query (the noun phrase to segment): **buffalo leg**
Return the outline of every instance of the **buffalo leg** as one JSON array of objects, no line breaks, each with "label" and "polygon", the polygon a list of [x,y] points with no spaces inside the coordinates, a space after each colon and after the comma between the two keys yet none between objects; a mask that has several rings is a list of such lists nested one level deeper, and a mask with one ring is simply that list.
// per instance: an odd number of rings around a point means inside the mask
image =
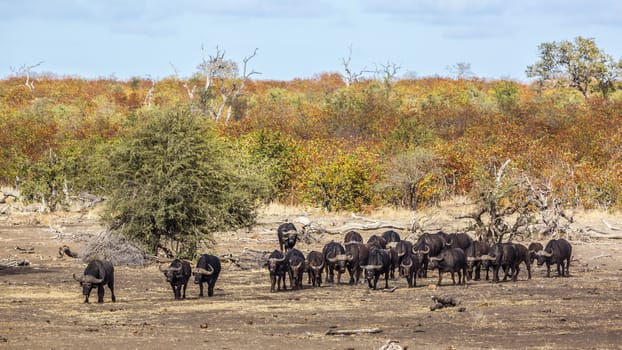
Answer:
[{"label": "buffalo leg", "polygon": [[215,281],[211,280],[213,281],[208,282],[208,297],[212,297],[214,293],[214,291]]},{"label": "buffalo leg", "polygon": [[[452,283],[452,285],[455,285],[456,284],[455,277],[455,272],[453,271],[451,271]],[[440,274],[440,269],[439,271],[439,276]],[[459,274],[459,278],[460,280],[460,276]]]},{"label": "buffalo leg", "polygon": [[566,260],[566,270],[565,268],[566,277],[569,277],[570,276],[569,273],[570,258],[569,258],[567,259]]},{"label": "buffalo leg", "polygon": [[531,268],[530,264],[526,263],[526,267],[528,275],[528,279],[531,279],[532,275],[531,274]]},{"label": "buffalo leg", "polygon": [[115,282],[111,281],[108,283],[108,287],[110,290],[111,294],[111,298],[112,302],[116,302],[116,298],[114,292],[114,283]]},{"label": "buffalo leg", "polygon": [[442,273],[439,269],[438,279],[437,286],[440,286],[442,281]]},{"label": "buffalo leg", "polygon": [[98,303],[103,303],[104,301],[104,285],[100,284],[98,286]]},{"label": "buffalo leg", "polygon": [[204,296],[203,293],[203,282],[202,282],[200,283],[199,284],[199,288],[200,290],[199,297],[203,297]]},{"label": "buffalo leg", "polygon": [[182,298],[185,299],[186,297],[187,282],[183,284],[183,293]]},{"label": "buffalo leg", "polygon": [[547,261],[546,263],[547,267],[547,277],[550,277],[550,262]]}]

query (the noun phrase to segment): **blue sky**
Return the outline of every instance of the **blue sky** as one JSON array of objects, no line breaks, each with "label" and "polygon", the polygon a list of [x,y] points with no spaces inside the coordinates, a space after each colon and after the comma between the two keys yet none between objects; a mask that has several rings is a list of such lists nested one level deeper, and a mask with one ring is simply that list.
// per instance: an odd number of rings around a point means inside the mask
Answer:
[{"label": "blue sky", "polygon": [[472,73],[481,78],[507,78],[525,81],[525,67],[538,61],[538,44],[545,42],[571,40],[578,36],[595,38],[597,45],[616,59],[622,58],[622,0],[367,0],[129,0],[0,0],[0,79],[9,76],[20,67],[44,62],[33,71],[86,78],[113,77],[120,79],[149,76],[158,79],[173,75],[176,69],[180,77],[188,77],[195,73],[202,58],[214,54],[217,46],[225,52],[225,58],[239,62],[258,48],[257,54],[249,63],[249,68],[262,73],[252,78],[284,80],[307,78],[326,72],[343,72],[342,59],[351,56],[350,67],[355,71],[369,70],[389,63],[399,67],[398,75],[419,76],[450,75],[449,67],[461,62],[470,64]]}]

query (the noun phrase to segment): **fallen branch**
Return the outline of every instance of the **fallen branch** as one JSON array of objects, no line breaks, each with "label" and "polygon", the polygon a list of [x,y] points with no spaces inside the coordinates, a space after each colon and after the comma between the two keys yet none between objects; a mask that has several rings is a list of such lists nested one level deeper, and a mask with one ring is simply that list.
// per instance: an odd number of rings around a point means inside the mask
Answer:
[{"label": "fallen branch", "polygon": [[21,252],[29,254],[35,253],[35,249],[31,247],[25,248],[21,248],[23,247],[16,246],[15,249]]},{"label": "fallen branch", "polygon": [[327,233],[334,234],[338,234],[354,230],[355,231],[361,231],[383,229],[388,229],[407,230],[407,226],[395,223],[381,222],[374,222],[369,224],[353,223],[347,223],[339,227],[332,229],[324,229]]},{"label": "fallen branch", "polygon": [[605,226],[611,230],[615,231],[622,230],[622,228],[621,228],[614,226],[613,226],[605,221],[605,219],[600,220],[602,221]]},{"label": "fallen branch", "polygon": [[611,258],[612,256],[613,255],[605,254],[601,254],[603,255],[599,255],[591,258],[590,260],[595,260],[608,257]]},{"label": "fallen branch", "polygon": [[399,287],[393,287],[391,288],[381,290],[384,292],[393,292]]},{"label": "fallen branch", "polygon": [[382,331],[381,329],[377,328],[369,328],[365,329],[343,330],[329,330],[324,334],[327,335],[345,335],[364,334],[370,334],[381,333]]}]

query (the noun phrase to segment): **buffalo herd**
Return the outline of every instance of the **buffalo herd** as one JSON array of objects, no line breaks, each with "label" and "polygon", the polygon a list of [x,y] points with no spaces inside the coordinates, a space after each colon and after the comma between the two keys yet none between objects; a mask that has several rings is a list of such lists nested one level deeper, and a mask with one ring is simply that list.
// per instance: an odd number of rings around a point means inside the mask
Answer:
[{"label": "buffalo herd", "polygon": [[[264,265],[269,271],[271,293],[287,289],[287,278],[291,289],[303,289],[304,273],[308,275],[307,284],[319,288],[323,283],[340,284],[342,275],[348,272],[350,286],[362,283],[362,276],[370,289],[376,289],[378,281],[383,277],[385,290],[389,288],[389,279],[406,278],[409,289],[417,286],[417,277],[426,278],[429,270],[438,270],[438,287],[442,284],[443,273],[450,273],[453,284],[466,285],[467,280],[480,280],[482,271],[486,274],[484,279],[494,282],[505,281],[509,278],[516,282],[522,265],[526,268],[527,278],[531,279],[531,267],[535,260],[538,266],[546,265],[546,276],[550,277],[551,264],[557,267],[557,276],[568,277],[573,247],[564,239],[552,239],[545,246],[535,242],[526,247],[522,244],[509,242],[492,244],[482,240],[475,240],[465,233],[422,233],[415,242],[402,239],[397,231],[389,230],[380,235],[371,235],[365,244],[360,233],[351,230],[345,234],[343,243],[333,241],[326,243],[321,251],[313,250],[305,254],[295,246],[299,236],[294,224],[286,223],[278,226],[277,233],[280,250],[276,248],[267,258]],[[186,290],[190,277],[194,275],[194,283],[199,285],[199,297],[203,297],[203,283],[207,284],[207,296],[214,296],[214,287],[221,271],[221,263],[219,257],[205,253],[199,257],[194,273],[188,260],[174,259],[168,267],[160,269],[173,291],[174,299],[186,299]],[[80,278],[73,276],[80,284],[87,304],[93,287],[98,289],[98,303],[103,303],[105,285],[110,289],[112,302],[116,301],[114,290],[114,267],[108,260],[93,260],[88,264]],[[322,273],[326,276],[322,282]]]},{"label": "buffalo herd", "polygon": [[535,260],[538,266],[546,264],[548,277],[550,277],[550,265],[556,264],[558,276],[569,277],[569,265],[572,254],[572,246],[564,239],[552,239],[544,246],[536,241],[527,247],[519,243],[504,243],[490,244],[483,240],[475,240],[465,233],[424,233],[414,242],[402,239],[397,231],[389,230],[380,235],[371,235],[365,244],[361,234],[355,231],[350,231],[345,234],[343,243],[334,241],[326,243],[321,251],[313,250],[308,253],[306,258],[302,252],[294,247],[299,236],[294,224],[284,223],[277,230],[280,250],[276,249],[271,253],[265,265],[269,271],[271,286],[270,291],[274,292],[287,289],[286,282],[288,278],[291,289],[301,289],[304,271],[308,274],[308,284],[318,288],[322,283],[322,273],[325,273],[324,283],[341,284],[342,274],[349,273],[349,284],[354,285],[360,284],[362,275],[370,289],[376,289],[378,282],[382,277],[385,290],[389,287],[389,279],[406,278],[409,288],[416,287],[417,277],[426,278],[429,270],[438,270],[438,287],[442,284],[443,273],[450,273],[453,284],[466,285],[467,280],[480,280],[484,270],[486,279],[495,283],[509,279],[516,282],[522,265],[526,268],[527,280],[532,278],[531,267]]}]

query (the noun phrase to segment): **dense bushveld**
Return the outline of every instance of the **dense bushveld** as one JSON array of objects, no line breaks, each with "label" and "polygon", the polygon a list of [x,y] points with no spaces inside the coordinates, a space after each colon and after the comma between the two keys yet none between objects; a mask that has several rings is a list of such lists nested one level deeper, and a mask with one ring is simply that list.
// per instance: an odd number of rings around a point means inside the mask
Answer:
[{"label": "dense bushveld", "polygon": [[23,77],[11,77],[0,81],[0,184],[19,189],[26,200],[45,201],[53,210],[80,193],[105,194],[99,159],[153,110],[188,108],[216,130],[218,136],[239,153],[256,160],[272,181],[273,190],[266,200],[277,200],[288,203],[321,206],[329,210],[362,210],[385,205],[413,208],[431,205],[452,195],[477,194],[483,180],[489,178],[508,158],[513,172],[527,177],[534,183],[544,183],[565,206],[607,209],[622,207],[622,96],[618,91],[605,98],[597,97],[584,98],[577,90],[558,88],[545,89],[510,80],[427,78],[386,81],[372,79],[346,84],[339,74],[325,73],[312,78],[287,81],[246,80],[241,82],[214,79],[208,88],[201,76],[184,79],[173,77],[157,80],[135,78],[131,80],[63,78],[41,75],[25,84]]}]

